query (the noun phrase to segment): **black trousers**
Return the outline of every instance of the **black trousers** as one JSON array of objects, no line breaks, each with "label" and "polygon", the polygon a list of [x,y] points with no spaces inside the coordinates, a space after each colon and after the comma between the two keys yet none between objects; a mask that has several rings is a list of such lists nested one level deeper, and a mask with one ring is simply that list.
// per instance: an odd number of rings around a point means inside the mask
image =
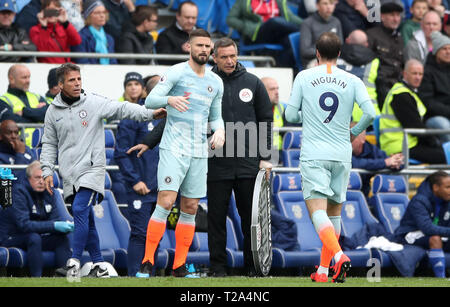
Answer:
[{"label": "black trousers", "polygon": [[207,187],[208,209],[208,241],[210,256],[210,269],[214,272],[222,272],[226,270],[227,262],[226,245],[227,241],[226,220],[232,191],[234,190],[236,201],[237,210],[241,218],[241,224],[243,236],[243,243],[244,265],[246,269],[252,270],[254,267],[251,249],[251,217],[253,192],[256,178],[251,178],[247,179],[242,179],[215,181],[208,182]]}]

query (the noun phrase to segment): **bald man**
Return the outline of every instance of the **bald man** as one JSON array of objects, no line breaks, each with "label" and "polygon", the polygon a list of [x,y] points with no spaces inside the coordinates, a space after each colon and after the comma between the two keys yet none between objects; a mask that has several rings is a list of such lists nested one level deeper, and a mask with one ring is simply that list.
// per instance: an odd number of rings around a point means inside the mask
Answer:
[{"label": "bald man", "polygon": [[[20,64],[15,64],[10,67],[7,75],[9,83],[7,93],[0,97],[0,120],[11,119],[17,122],[34,123],[43,123],[48,105],[45,98],[38,94],[29,92],[31,73],[27,66]],[[31,146],[31,136],[34,129],[25,129],[25,137],[27,146]]]},{"label": "bald man", "polygon": [[[3,120],[0,125],[0,164],[11,164],[15,165],[20,164],[29,164],[36,159],[35,155],[30,148],[25,145],[25,143],[20,140],[19,135],[19,128],[14,120]],[[13,170],[13,174],[17,177],[22,177],[26,174],[24,170]]]},{"label": "bald man", "polygon": [[[424,118],[427,112],[427,108],[417,94],[417,89],[420,85],[422,81],[424,70],[423,64],[414,58],[406,62],[403,74],[403,81],[395,83],[388,93],[384,102],[380,120],[380,148],[389,155],[402,152],[403,148],[403,134],[402,129],[409,128],[426,129]],[[408,140],[409,156],[423,163],[436,164],[446,164],[445,154],[441,145],[437,137],[432,135],[422,136],[407,134]]]}]

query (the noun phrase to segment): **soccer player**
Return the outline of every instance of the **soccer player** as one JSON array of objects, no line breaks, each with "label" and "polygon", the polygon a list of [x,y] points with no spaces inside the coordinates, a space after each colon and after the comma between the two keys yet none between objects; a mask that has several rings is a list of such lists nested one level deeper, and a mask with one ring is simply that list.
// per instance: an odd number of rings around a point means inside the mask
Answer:
[{"label": "soccer player", "polygon": [[42,143],[41,164],[46,190],[53,196],[53,175],[56,159],[59,164],[59,172],[63,179],[64,195],[66,202],[72,202],[72,211],[74,219],[74,227],[72,247],[72,256],[67,262],[65,269],[69,277],[80,277],[80,262],[83,250],[87,249],[93,262],[93,266],[89,275],[96,277],[109,277],[109,272],[101,254],[98,234],[95,226],[93,206],[98,202],[102,201],[104,193],[105,163],[104,119],[130,119],[145,121],[164,116],[167,112],[163,109],[155,110],[149,110],[142,106],[127,102],[113,101],[97,94],[87,93],[82,90],[82,82],[79,66],[71,63],[66,63],[57,68],[56,74],[59,86],[61,90],[47,110],[45,117],[44,133]]},{"label": "soccer player", "polygon": [[[326,32],[321,35],[316,43],[316,54],[318,66],[310,69],[301,71],[295,78],[292,91],[285,114],[287,121],[295,123],[303,122],[303,132],[302,149],[300,159],[300,170],[302,177],[303,194],[314,226],[323,244],[321,255],[320,265],[317,271],[311,275],[312,280],[318,282],[328,282],[328,268],[333,257],[335,261],[333,282],[344,282],[347,272],[351,265],[350,259],[343,253],[338,241],[340,226],[342,202],[346,200],[346,191],[349,179],[352,151],[351,140],[369,126],[376,115],[371,100],[363,83],[359,78],[336,67],[336,61],[340,53],[341,41],[335,33]],[[353,105],[355,101],[363,111],[363,115],[357,125],[349,129]]]},{"label": "soccer player", "polygon": [[180,203],[181,214],[175,230],[176,246],[172,274],[176,277],[193,277],[187,270],[185,266],[186,257],[195,232],[195,218],[199,199],[206,196],[206,185],[208,148],[206,136],[208,121],[214,133],[210,140],[212,149],[222,147],[224,142],[224,125],[221,114],[221,103],[223,92],[223,84],[221,79],[211,71],[204,68],[210,55],[212,45],[210,34],[201,28],[191,32],[189,37],[190,51],[190,60],[174,65],[162,76],[159,82],[146,99],[146,106],[150,108],[161,107],[167,107],[167,120],[160,146],[160,159],[158,167],[158,191],[157,204],[148,224],[145,255],[140,270],[135,276],[148,278],[154,263],[154,253],[166,229],[166,220],[179,192],[181,196]]}]

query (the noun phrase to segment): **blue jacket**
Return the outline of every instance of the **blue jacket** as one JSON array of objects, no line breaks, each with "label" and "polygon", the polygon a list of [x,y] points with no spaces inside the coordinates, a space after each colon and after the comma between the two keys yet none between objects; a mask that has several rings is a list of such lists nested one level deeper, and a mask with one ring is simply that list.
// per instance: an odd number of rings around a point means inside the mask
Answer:
[{"label": "blue jacket", "polygon": [[[138,199],[154,202],[156,201],[158,187],[157,182],[157,170],[159,159],[159,146],[147,151],[139,158],[137,158],[137,151],[129,155],[125,152],[133,146],[143,142],[144,136],[156,126],[160,120],[155,120],[148,122],[139,122],[132,120],[121,120],[116,134],[116,142],[114,154],[114,159],[119,167],[129,191],[133,191],[132,187],[140,181],[143,181],[152,192]],[[144,105],[143,99],[138,104]]]},{"label": "blue jacket", "polygon": [[[395,234],[397,237],[401,237],[410,232],[420,230],[427,236],[437,235],[445,237],[450,236],[450,211],[449,202],[445,202],[441,199],[437,198],[433,193],[429,181],[425,179],[419,187],[416,194],[410,201],[398,228],[396,229]],[[435,216],[440,217],[436,226],[433,222]],[[436,206],[440,204],[440,209],[438,212]]]},{"label": "blue jacket", "polygon": [[[78,32],[82,40],[82,43],[76,46],[71,46],[71,51],[76,52],[86,52],[95,53],[96,42],[88,26],[86,26]],[[99,64],[99,58],[74,58],[73,60],[77,63],[82,64]],[[105,32],[107,39],[107,45],[108,53],[115,53],[115,45],[113,37],[109,34]],[[113,58],[110,58],[110,64],[117,64],[117,60]]]},{"label": "blue jacket", "polygon": [[40,193],[33,190],[28,180],[24,180],[20,183],[13,183],[13,206],[0,210],[0,243],[10,236],[29,233],[54,233],[58,232],[54,228],[54,222],[61,220],[58,213],[55,199],[46,191]]},{"label": "blue jacket", "polygon": [[[13,150],[12,147],[0,140],[0,164],[10,164],[14,165],[21,164],[29,164],[36,159],[35,153],[26,145],[25,153],[18,153]],[[25,169],[22,170],[12,170],[12,174],[19,179],[25,179]]]}]

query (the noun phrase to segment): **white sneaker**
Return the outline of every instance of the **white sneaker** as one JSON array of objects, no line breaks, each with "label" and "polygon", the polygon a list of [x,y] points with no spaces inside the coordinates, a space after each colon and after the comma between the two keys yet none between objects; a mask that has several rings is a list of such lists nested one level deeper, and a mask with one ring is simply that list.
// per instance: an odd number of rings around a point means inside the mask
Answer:
[{"label": "white sneaker", "polygon": [[108,267],[105,262],[94,263],[87,277],[102,278],[110,278]]},{"label": "white sneaker", "polygon": [[78,259],[74,258],[69,258],[66,264],[67,273],[66,277],[69,282],[71,282],[75,281],[79,282],[81,277],[80,266],[80,262]]}]

